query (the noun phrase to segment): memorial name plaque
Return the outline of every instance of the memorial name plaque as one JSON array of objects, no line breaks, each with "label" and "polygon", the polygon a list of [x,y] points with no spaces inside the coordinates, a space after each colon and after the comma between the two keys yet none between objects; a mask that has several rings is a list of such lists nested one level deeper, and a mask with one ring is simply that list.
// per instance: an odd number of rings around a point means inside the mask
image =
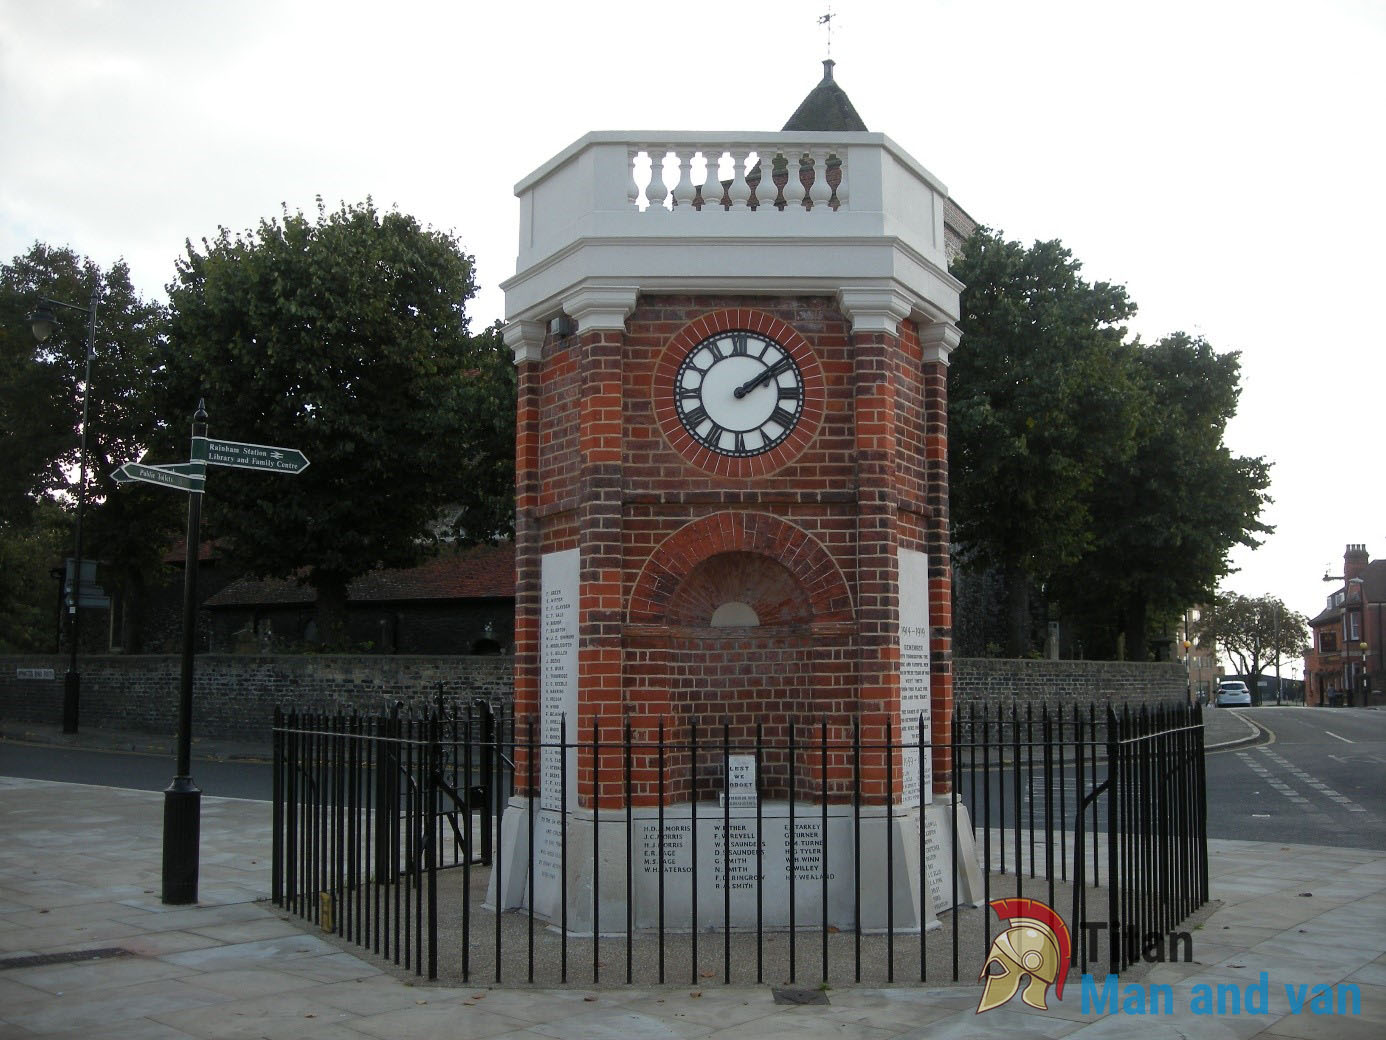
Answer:
[{"label": "memorial name plaque", "polygon": [[925,857],[923,868],[934,911],[939,914],[953,907],[955,896],[958,905],[975,904],[982,897],[981,880],[976,850],[968,814],[964,806],[958,805],[957,855],[955,859],[953,825],[950,805],[946,799],[940,799],[920,813]]},{"label": "memorial name plaque", "polygon": [[[906,746],[902,754],[901,802],[907,807],[930,802],[932,791],[931,683],[928,558],[924,552],[900,548],[898,560],[899,578],[900,740]],[[919,747],[922,732],[924,747],[924,761],[920,761]]]},{"label": "memorial name plaque", "polygon": [[[850,817],[836,811],[828,820],[826,842],[822,818],[805,811],[794,823],[793,859],[790,855],[789,824],[784,803],[767,803],[758,826],[755,813],[740,809],[727,822],[713,805],[704,805],[696,823],[697,927],[719,927],[727,912],[734,927],[754,927],[758,914],[764,927],[783,927],[789,923],[789,888],[793,883],[796,921],[801,927],[821,919],[825,868],[830,920],[845,925],[853,916],[852,823]],[[637,927],[656,927],[662,897],[666,927],[687,931],[693,919],[694,824],[685,816],[664,820],[664,857],[659,859],[659,822],[646,818],[635,821],[635,918]],[[882,818],[862,820],[862,843],[883,847],[886,828]],[[884,892],[883,880],[872,873],[867,883],[874,891]],[[903,927],[905,916],[902,902],[900,918]]]},{"label": "memorial name plaque", "polygon": [[722,796],[723,804],[728,804],[733,808],[754,808],[756,804],[756,759],[754,755],[730,755],[728,759],[728,775],[726,789]]},{"label": "memorial name plaque", "polygon": [[[562,760],[558,746],[562,738],[562,720],[567,719],[567,744],[574,745],[580,740],[577,730],[579,549],[544,554],[541,559],[540,623],[540,678],[541,742],[540,769],[541,804],[546,809],[561,809],[563,785]],[[577,808],[578,800],[577,757],[576,746],[567,749],[567,809]]]},{"label": "memorial name plaque", "polygon": [[55,679],[55,670],[51,668],[28,668],[18,667],[16,670],[16,678],[22,680],[51,680]]}]

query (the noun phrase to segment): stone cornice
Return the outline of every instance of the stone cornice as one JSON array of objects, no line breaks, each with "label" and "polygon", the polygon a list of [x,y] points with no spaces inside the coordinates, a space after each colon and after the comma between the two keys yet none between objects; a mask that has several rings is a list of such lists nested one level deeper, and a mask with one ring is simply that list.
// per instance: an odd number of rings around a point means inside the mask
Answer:
[{"label": "stone cornice", "polygon": [[957,326],[946,322],[936,322],[919,327],[919,336],[921,343],[924,363],[936,362],[948,365],[951,352],[960,344],[961,332]]},{"label": "stone cornice", "polygon": [[577,321],[579,333],[595,330],[623,330],[627,319],[636,305],[638,290],[632,286],[617,286],[609,287],[585,286],[564,297],[562,308],[564,312]]},{"label": "stone cornice", "polygon": [[503,341],[511,350],[515,364],[540,360],[545,336],[545,329],[543,323],[535,321],[516,320],[505,325],[502,332]]}]

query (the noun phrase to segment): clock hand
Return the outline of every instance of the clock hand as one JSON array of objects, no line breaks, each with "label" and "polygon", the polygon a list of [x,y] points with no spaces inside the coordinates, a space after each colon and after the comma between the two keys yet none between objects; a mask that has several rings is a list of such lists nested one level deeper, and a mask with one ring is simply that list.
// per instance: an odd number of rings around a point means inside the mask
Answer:
[{"label": "clock hand", "polygon": [[734,396],[739,400],[751,391],[762,385],[766,384],[773,378],[790,367],[790,361],[786,358],[781,358],[774,366],[768,367],[763,371],[734,390]]}]

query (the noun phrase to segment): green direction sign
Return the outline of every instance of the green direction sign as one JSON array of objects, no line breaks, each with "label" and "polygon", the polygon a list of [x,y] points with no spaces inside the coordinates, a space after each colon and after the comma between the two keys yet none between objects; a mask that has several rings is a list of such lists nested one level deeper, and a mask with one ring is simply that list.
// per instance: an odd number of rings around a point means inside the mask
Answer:
[{"label": "green direction sign", "polygon": [[193,437],[192,442],[192,458],[214,465],[274,472],[292,475],[302,472],[310,464],[305,455],[296,449],[207,438]]},{"label": "green direction sign", "polygon": [[203,492],[205,487],[205,476],[199,472],[189,472],[194,464],[173,464],[169,466],[154,466],[131,462],[115,470],[112,475],[118,484],[133,481],[141,481],[188,492]]}]

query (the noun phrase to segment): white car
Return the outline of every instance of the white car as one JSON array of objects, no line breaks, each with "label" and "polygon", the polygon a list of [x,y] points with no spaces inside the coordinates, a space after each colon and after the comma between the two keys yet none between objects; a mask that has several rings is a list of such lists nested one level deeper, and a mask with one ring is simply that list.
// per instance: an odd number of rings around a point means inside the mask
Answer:
[{"label": "white car", "polygon": [[1252,703],[1251,695],[1248,687],[1243,681],[1235,680],[1219,682],[1216,698],[1216,705],[1220,707],[1250,707]]}]

